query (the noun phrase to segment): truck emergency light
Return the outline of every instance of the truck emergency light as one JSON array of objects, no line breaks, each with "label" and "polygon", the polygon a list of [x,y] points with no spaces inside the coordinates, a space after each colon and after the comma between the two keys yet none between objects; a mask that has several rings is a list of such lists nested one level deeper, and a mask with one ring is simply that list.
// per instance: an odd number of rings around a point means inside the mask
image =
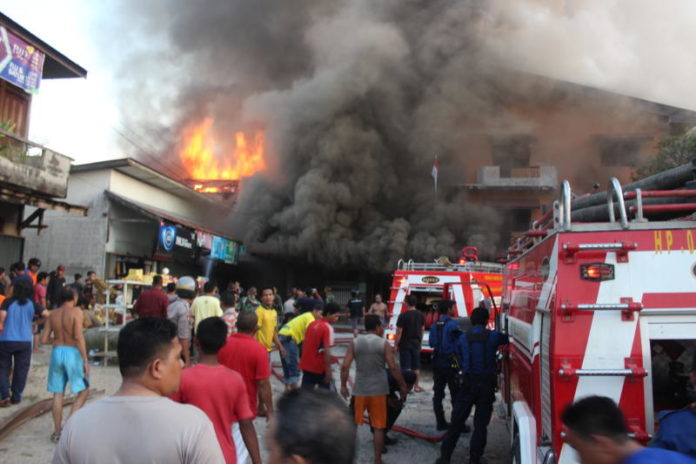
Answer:
[{"label": "truck emergency light", "polygon": [[581,276],[582,280],[595,281],[597,282],[602,281],[613,280],[615,277],[614,265],[605,263],[593,263],[589,264],[585,264],[580,266]]}]

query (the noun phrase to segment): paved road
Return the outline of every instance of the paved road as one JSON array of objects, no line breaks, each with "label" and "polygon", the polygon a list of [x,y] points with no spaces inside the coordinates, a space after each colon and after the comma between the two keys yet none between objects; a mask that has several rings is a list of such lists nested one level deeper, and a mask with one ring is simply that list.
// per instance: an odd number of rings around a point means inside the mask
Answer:
[{"label": "paved road", "polygon": [[[396,424],[425,434],[434,436],[439,434],[435,429],[435,421],[432,409],[432,372],[426,367],[422,374],[421,385],[426,391],[409,395],[405,408]],[[420,439],[392,432],[391,436],[398,439],[398,444],[389,447],[384,459],[385,463],[434,463],[439,455],[439,445]],[[501,464],[509,462],[510,450],[510,438],[505,421],[497,416],[497,406],[489,427],[488,444],[485,456],[490,464]],[[372,447],[370,429],[366,426],[361,426],[358,432],[358,463],[372,463]],[[452,463],[468,462],[468,442],[471,434],[462,435],[452,458]],[[447,418],[451,411],[449,397],[445,401]],[[345,351],[345,345],[339,345],[336,350],[339,355]],[[335,374],[335,379],[339,379],[337,368]]]}]

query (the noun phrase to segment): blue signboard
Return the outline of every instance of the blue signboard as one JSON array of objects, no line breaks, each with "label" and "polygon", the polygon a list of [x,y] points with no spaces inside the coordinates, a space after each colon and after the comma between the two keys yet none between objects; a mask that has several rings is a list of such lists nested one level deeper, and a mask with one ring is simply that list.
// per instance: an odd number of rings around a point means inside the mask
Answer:
[{"label": "blue signboard", "polygon": [[172,225],[161,225],[159,233],[159,241],[161,246],[164,251],[171,252],[174,248],[176,241],[176,226]]}]

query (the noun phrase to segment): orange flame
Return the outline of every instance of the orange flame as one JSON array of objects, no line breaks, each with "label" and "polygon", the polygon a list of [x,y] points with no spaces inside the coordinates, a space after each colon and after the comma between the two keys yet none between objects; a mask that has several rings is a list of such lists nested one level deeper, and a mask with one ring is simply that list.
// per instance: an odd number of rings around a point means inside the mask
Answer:
[{"label": "orange flame", "polygon": [[217,156],[215,150],[216,144],[211,131],[213,123],[212,118],[206,118],[201,124],[194,126],[185,132],[183,147],[179,154],[181,160],[188,171],[192,179],[201,180],[215,180],[219,179],[236,180],[250,176],[266,169],[266,163],[264,157],[265,139],[263,131],[258,131],[254,134],[253,141],[248,140],[246,134],[242,132],[235,133],[233,152],[221,158]]}]

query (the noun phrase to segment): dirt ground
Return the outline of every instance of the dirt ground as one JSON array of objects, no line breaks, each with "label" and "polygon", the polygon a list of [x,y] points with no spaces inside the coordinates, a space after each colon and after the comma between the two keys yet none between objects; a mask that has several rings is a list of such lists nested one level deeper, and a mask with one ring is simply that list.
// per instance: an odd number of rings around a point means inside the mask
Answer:
[{"label": "dirt ground", "polygon": [[[50,462],[55,445],[49,440],[52,429],[52,418],[49,412],[26,423],[0,442],[0,463],[25,464],[41,464]],[[429,370],[425,369],[422,376],[421,384],[426,391],[411,394],[397,424],[428,435],[437,435],[434,425],[434,417],[432,411],[432,376]],[[439,446],[435,444],[398,433],[391,432],[391,436],[398,440],[397,444],[389,447],[383,459],[386,464],[405,462],[433,463],[439,455]],[[50,352],[50,347],[43,347],[43,353],[34,355],[22,404],[0,410],[0,422],[18,410],[36,401],[50,397],[46,390],[47,371]],[[495,414],[490,424],[486,457],[491,464],[506,463],[509,458],[509,436],[505,422]],[[90,375],[91,385],[95,390],[104,389],[107,394],[112,394],[120,386],[120,376],[116,367],[112,366],[107,367],[92,365]],[[372,463],[372,445],[369,427],[361,426],[358,433],[357,463]],[[468,455],[468,434],[461,438],[451,462],[466,462]],[[264,436],[266,429],[266,420],[258,417],[255,422],[262,449],[262,459],[266,459]],[[272,382],[275,399],[282,394],[283,385],[273,377]],[[337,355],[343,354],[345,345],[339,345],[335,350]],[[338,385],[340,371],[334,367],[334,377]],[[279,362],[278,354],[274,352],[274,362]],[[449,398],[445,403],[449,414]],[[104,433],[109,433],[106,423]],[[70,410],[66,407],[65,414]]]}]

